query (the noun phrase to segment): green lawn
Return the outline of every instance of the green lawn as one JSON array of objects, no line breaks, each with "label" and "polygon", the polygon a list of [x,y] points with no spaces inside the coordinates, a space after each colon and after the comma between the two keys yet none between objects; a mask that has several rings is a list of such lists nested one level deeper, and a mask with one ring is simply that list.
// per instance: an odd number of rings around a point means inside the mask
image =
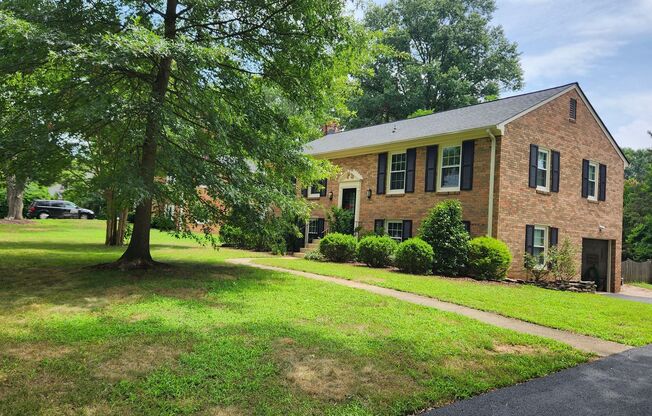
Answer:
[{"label": "green lawn", "polygon": [[632,283],[627,283],[630,285],[640,287],[646,289],[652,290],[652,285],[651,283],[639,282],[634,282]]},{"label": "green lawn", "polygon": [[223,249],[218,252],[153,231],[153,256],[174,266],[162,271],[125,273],[89,269],[84,266],[116,259],[121,250],[102,247],[103,225],[100,221],[46,220],[23,225],[0,225],[0,414],[5,415],[131,415],[205,414],[216,415],[258,414],[281,415],[348,415],[405,414],[539,376],[586,361],[590,357],[554,341],[508,331],[455,315],[323,282],[223,263],[225,257],[252,256],[250,252]]},{"label": "green lawn", "polygon": [[652,305],[611,298],[602,295],[554,291],[527,285],[509,285],[460,279],[409,275],[383,269],[374,269],[363,266],[277,258],[255,260],[260,263],[343,278],[427,296],[528,321],[550,327],[562,329],[635,346],[641,346],[652,342]]}]

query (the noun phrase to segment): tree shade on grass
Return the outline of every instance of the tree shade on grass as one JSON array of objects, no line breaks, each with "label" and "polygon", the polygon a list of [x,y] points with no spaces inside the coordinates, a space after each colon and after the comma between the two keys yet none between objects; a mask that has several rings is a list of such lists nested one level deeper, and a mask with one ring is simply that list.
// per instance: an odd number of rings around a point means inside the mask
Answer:
[{"label": "tree shade on grass", "polygon": [[492,312],[534,323],[635,346],[641,346],[652,342],[652,305],[611,298],[601,295],[555,291],[527,285],[509,285],[492,282],[478,282],[466,279],[446,278],[434,276],[417,276],[386,270],[372,270],[365,267],[327,263],[319,263],[303,260],[293,260],[273,258],[259,260],[255,262],[281,267],[333,276],[432,297],[437,299]]},{"label": "tree shade on grass", "polygon": [[0,273],[4,282],[0,288],[0,398],[0,414],[13,415],[53,413],[140,414],[150,415],[173,414],[364,415],[405,414],[546,374],[584,361],[589,357],[564,345],[548,340],[500,329],[470,319],[339,286],[284,274],[224,264],[223,258],[255,255],[248,252],[224,249],[217,252],[155,232],[151,235],[154,255],[175,267],[150,272],[134,271],[128,273],[92,270],[84,267],[120,256],[119,249],[102,246],[103,222],[46,220],[23,225],[0,225]]}]

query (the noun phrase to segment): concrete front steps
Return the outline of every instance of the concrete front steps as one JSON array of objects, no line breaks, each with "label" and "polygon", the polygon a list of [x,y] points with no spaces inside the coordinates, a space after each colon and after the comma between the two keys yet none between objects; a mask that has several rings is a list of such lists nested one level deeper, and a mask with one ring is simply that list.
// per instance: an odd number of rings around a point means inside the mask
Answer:
[{"label": "concrete front steps", "polygon": [[299,252],[295,252],[293,255],[294,257],[301,258],[305,257],[305,255],[309,252],[314,250],[318,248],[319,246],[320,239],[315,239],[305,247],[301,248]]}]

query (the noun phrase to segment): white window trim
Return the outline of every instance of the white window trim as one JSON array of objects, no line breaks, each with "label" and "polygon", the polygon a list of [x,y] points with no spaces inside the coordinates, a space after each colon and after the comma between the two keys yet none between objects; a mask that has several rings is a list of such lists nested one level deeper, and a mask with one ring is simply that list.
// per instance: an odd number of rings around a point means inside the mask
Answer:
[{"label": "white window trim", "polygon": [[587,172],[587,183],[593,182],[590,179],[590,172],[591,166],[593,166],[595,170],[594,189],[594,195],[588,194],[589,189],[587,189],[587,199],[591,200],[592,201],[597,201],[598,197],[599,189],[598,191],[599,181],[599,165],[597,162],[589,161],[589,172]]},{"label": "white window trim", "polygon": [[[463,150],[462,141],[458,141],[456,142],[448,143],[440,145],[441,150],[438,153],[438,165],[436,183],[437,181],[437,191],[446,192],[453,192],[460,191],[461,181],[462,166]],[[444,149],[452,147],[459,147],[460,149],[459,175],[458,180],[458,186],[452,186],[444,187],[440,184],[443,178],[443,161]],[[456,165],[445,166],[448,167],[453,167]]]},{"label": "white window trim", "polygon": [[538,172],[539,168],[538,167],[539,153],[544,151],[547,155],[546,162],[547,160],[546,173],[546,186],[541,186],[537,184],[536,189],[541,191],[550,192],[551,178],[551,150],[543,147],[539,147],[537,153],[537,170],[535,180],[536,182],[538,178]]},{"label": "white window trim", "polygon": [[316,186],[310,185],[307,190],[307,198],[310,199],[317,199],[321,197],[320,192],[317,188]]},{"label": "white window trim", "polygon": [[[544,261],[543,264],[537,264],[537,268],[542,269],[546,267],[546,262],[548,250],[549,240],[549,227],[541,225],[535,225],[533,233],[535,235],[537,230],[543,230],[544,234],[543,237],[544,241],[543,250],[543,257]],[[533,242],[533,248],[542,246],[535,246],[534,240]],[[533,241],[535,236],[533,235]]]},{"label": "white window trim", "polygon": [[[400,242],[403,241],[403,221],[401,220],[385,220],[385,234],[391,238]],[[400,224],[401,234],[401,236],[400,241],[397,239],[389,235],[389,225],[390,223],[395,224]]]},{"label": "white window trim", "polygon": [[[407,150],[406,149],[398,151],[390,152],[388,154],[387,178],[386,183],[387,194],[404,194],[406,185],[407,175]],[[392,165],[392,155],[405,154],[406,158],[406,163],[405,170],[401,171],[404,172],[403,189],[398,189],[392,190],[391,187]],[[401,172],[400,170],[395,172]]]}]

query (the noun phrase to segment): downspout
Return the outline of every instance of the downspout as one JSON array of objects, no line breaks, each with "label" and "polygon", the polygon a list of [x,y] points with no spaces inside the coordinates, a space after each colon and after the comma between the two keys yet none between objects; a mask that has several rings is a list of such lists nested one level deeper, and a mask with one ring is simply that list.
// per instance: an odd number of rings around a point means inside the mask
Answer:
[{"label": "downspout", "polygon": [[488,206],[487,233],[487,236],[492,237],[493,231],[493,221],[494,199],[495,168],[496,150],[496,138],[490,129],[485,130],[491,139],[491,146],[490,169],[489,179]]}]

